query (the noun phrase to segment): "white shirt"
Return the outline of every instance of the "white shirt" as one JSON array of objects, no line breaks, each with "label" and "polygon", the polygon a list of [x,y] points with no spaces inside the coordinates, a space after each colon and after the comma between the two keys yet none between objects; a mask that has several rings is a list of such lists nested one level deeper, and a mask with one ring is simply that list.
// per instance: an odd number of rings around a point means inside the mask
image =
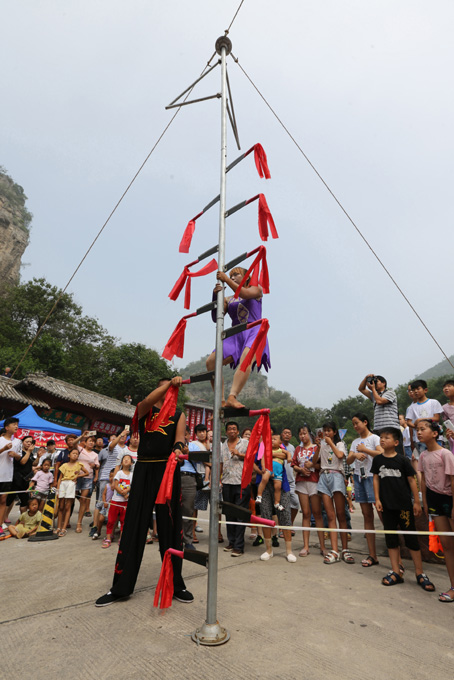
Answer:
[{"label": "white shirt", "polygon": [[14,466],[13,462],[14,458],[9,455],[12,451],[16,453],[20,453],[22,448],[22,444],[21,440],[17,438],[12,440],[10,440],[2,436],[0,439],[0,450],[9,444],[12,444],[12,448],[0,453],[0,482],[10,482],[13,478],[13,470]]},{"label": "white shirt", "polygon": [[[369,437],[363,438],[358,438],[353,441],[349,452],[357,452],[357,446],[360,444],[364,444],[367,449],[374,450],[380,445],[380,437],[372,433]],[[365,453],[366,457],[362,462],[356,458],[352,464],[354,469],[353,472],[359,476],[361,476],[360,468],[363,467],[367,477],[372,476],[370,471],[372,465],[373,457]]]},{"label": "white shirt", "polygon": [[433,399],[428,399],[422,403],[413,403],[408,407],[406,417],[414,423],[418,419],[424,418],[428,419],[432,419],[435,414],[443,414],[443,409],[441,405],[437,400]]}]

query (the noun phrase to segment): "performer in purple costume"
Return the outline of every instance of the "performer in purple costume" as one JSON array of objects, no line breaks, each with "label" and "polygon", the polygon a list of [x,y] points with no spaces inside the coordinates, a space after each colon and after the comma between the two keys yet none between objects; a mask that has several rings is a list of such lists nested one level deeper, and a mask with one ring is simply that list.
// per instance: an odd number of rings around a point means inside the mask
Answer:
[{"label": "performer in purple costume", "polygon": [[[257,367],[256,356],[245,372],[241,371],[239,365],[247,354],[259,330],[259,325],[225,339],[223,343],[223,363],[237,369],[234,376],[232,386],[227,401],[223,401],[222,405],[237,408],[244,408],[243,404],[238,401],[237,397],[245,385],[254,366],[259,370],[263,366],[267,372],[270,367],[270,356],[268,340],[262,356],[261,365]],[[232,320],[232,327],[245,322],[250,323],[262,318],[262,288],[258,286],[250,286],[248,281],[242,288],[239,295],[239,299],[235,299],[231,296],[224,299],[224,313],[228,313]],[[231,271],[229,276],[223,272],[217,272],[217,280],[223,283],[218,283],[214,289],[215,296],[224,282],[235,292],[244,276],[247,270],[237,266]],[[206,366],[208,371],[214,370],[215,364],[215,351],[206,360]]]}]

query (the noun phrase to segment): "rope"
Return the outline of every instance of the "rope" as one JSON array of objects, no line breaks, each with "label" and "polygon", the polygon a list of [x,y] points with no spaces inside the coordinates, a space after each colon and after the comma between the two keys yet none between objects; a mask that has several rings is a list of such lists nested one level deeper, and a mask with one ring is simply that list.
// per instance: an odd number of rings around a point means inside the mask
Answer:
[{"label": "rope", "polygon": [[450,365],[454,370],[454,365],[419,314],[399,285],[366,238],[350,215],[303,150],[294,137],[274,110],[265,97],[252,80],[241,65],[237,57],[231,56],[245,76],[290,138],[296,146],[314,172],[342,211],[383,269],[423,326]]},{"label": "rope", "polygon": [[[22,364],[38,338],[42,330],[55,309],[92,249],[135,181],[171,125],[180,111],[181,107],[177,109],[138,169],[124,191],[90,245],[63,289],[61,291],[54,304],[45,318],[13,372],[10,378],[14,378],[14,376]],[[192,92],[193,88],[191,88],[182,102],[185,102]],[[201,76],[209,65],[214,55],[213,55],[210,60],[201,72]]]},{"label": "rope", "polygon": [[225,35],[227,36],[242,6],[244,2],[244,0],[241,0],[241,1],[235,13],[233,18],[228,27],[225,31]]}]

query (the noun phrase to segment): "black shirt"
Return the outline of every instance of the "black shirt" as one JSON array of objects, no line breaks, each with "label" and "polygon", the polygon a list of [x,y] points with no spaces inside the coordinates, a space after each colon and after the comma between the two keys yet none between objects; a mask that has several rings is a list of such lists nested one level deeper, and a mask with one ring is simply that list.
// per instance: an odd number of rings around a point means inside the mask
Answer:
[{"label": "black shirt", "polygon": [[14,473],[13,471],[14,479],[18,477],[23,479],[27,479],[31,476],[33,463],[36,458],[32,450],[28,459],[25,464],[21,464],[21,461],[26,454],[25,449],[20,452],[22,456],[21,460],[15,459],[13,463],[14,467]]},{"label": "black shirt", "polygon": [[[175,442],[176,428],[182,412],[177,409],[174,415],[168,418],[167,422],[163,422],[157,430],[152,432],[146,430],[146,424],[148,413],[139,420],[140,443],[139,444],[137,461],[164,460],[168,459],[172,451]],[[160,411],[157,407],[152,406],[152,421]]]},{"label": "black shirt", "polygon": [[382,453],[373,458],[371,472],[379,476],[379,490],[380,500],[384,508],[390,510],[408,510],[412,508],[412,502],[410,486],[407,477],[415,477],[415,472],[409,459],[405,455],[397,454],[393,457],[385,457]]}]

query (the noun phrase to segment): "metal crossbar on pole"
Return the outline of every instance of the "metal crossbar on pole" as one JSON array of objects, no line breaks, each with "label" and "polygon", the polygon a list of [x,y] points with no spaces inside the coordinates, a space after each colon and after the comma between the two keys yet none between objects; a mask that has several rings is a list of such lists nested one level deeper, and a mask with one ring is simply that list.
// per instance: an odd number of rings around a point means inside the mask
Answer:
[{"label": "metal crossbar on pole", "polygon": [[[222,644],[229,640],[230,636],[227,630],[221,627],[217,619],[218,544],[218,532],[220,507],[219,502],[219,490],[221,433],[222,383],[223,351],[224,310],[224,290],[221,286],[217,294],[216,317],[215,372],[214,389],[212,476],[210,503],[209,549],[206,622],[192,634],[192,639],[199,644],[214,646]],[[216,50],[221,57],[221,146],[219,232],[218,265],[219,271],[224,271],[225,255],[226,172],[227,146],[227,79],[226,58],[230,53],[232,46],[231,42],[225,35],[216,40]]]}]

